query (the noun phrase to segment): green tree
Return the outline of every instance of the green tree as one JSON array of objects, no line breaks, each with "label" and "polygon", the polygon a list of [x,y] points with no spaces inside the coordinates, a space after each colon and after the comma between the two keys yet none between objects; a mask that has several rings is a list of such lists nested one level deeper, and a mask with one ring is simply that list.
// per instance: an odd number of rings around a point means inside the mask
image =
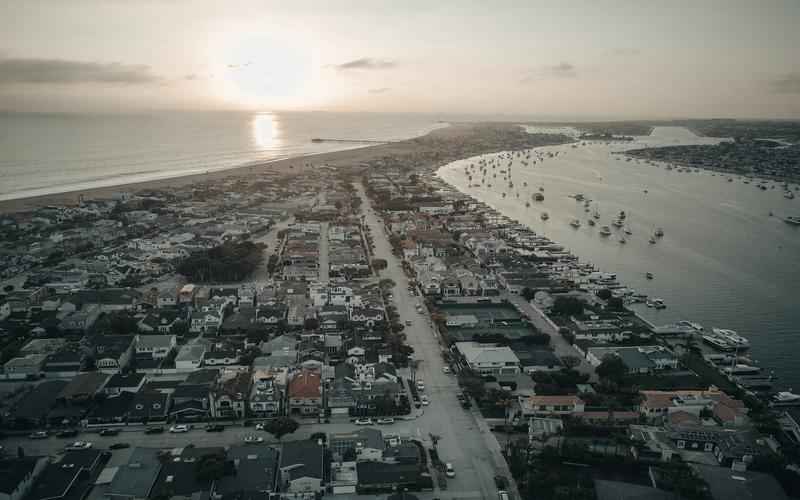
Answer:
[{"label": "green tree", "polygon": [[596,368],[596,372],[599,377],[617,383],[621,382],[628,370],[626,365],[620,357],[615,355],[606,355],[603,359],[599,366]]},{"label": "green tree", "polygon": [[379,282],[379,286],[382,290],[386,290],[386,291],[390,290],[396,286],[396,284],[392,279],[386,278],[385,279],[381,279]]},{"label": "green tree", "polygon": [[567,296],[560,296],[555,299],[551,312],[555,315],[563,315],[565,316],[578,315],[582,314],[585,303],[581,300],[575,297]]},{"label": "green tree", "polygon": [[387,260],[385,259],[384,259],[377,258],[372,260],[372,266],[374,270],[379,271],[383,270],[387,268],[388,264]]},{"label": "green tree", "polygon": [[266,423],[265,427],[265,431],[271,434],[279,441],[285,435],[293,433],[299,428],[298,422],[291,418],[287,417],[279,417]]},{"label": "green tree", "polygon": [[608,299],[606,306],[608,310],[615,311],[624,311],[624,300],[620,297],[612,297]]},{"label": "green tree", "polygon": [[534,299],[536,291],[536,290],[532,289],[528,287],[526,287],[521,290],[520,294],[526,301],[530,301]]},{"label": "green tree", "polygon": [[612,292],[608,289],[603,289],[599,290],[596,294],[599,298],[603,300],[607,300],[612,297]]}]

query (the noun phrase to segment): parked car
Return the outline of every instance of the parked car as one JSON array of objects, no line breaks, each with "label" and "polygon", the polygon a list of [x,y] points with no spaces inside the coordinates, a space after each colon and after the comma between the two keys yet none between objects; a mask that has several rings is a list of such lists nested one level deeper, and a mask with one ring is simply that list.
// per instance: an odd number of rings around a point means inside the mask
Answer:
[{"label": "parked car", "polygon": [[451,371],[449,366],[443,366],[442,370],[444,374],[449,374]]},{"label": "parked car", "polygon": [[210,424],[205,427],[206,432],[222,432],[225,428],[223,425],[215,424]]},{"label": "parked car", "polygon": [[164,432],[164,428],[159,426],[157,427],[150,427],[146,428],[145,433],[146,434],[159,434]]},{"label": "parked car", "polygon": [[496,487],[500,490],[504,490],[508,485],[508,481],[506,477],[502,475],[495,475],[494,478],[495,483]]},{"label": "parked car", "polygon": [[405,326],[410,326],[408,327],[412,326],[412,321],[408,320],[405,321]]},{"label": "parked car", "polygon": [[65,429],[67,430],[62,430],[56,433],[56,437],[61,438],[69,438],[74,437],[78,435],[78,431],[74,429]]},{"label": "parked car", "polygon": [[48,438],[48,433],[45,431],[38,431],[31,433],[28,437],[31,439],[44,439]]},{"label": "parked car", "polygon": [[118,429],[102,429],[99,434],[102,436],[115,436],[120,433]]},{"label": "parked car", "polygon": [[505,491],[504,490],[500,490],[499,492],[498,490],[498,500],[509,500],[510,498],[509,494]]},{"label": "parked car", "polygon": [[357,425],[372,425],[373,423],[372,419],[370,418],[359,418],[361,419],[356,419],[354,423]]},{"label": "parked car", "polygon": [[418,391],[423,391],[425,390],[425,386],[423,381],[421,380],[417,380],[416,385]]},{"label": "parked car", "polygon": [[93,444],[90,442],[76,441],[64,447],[67,451],[84,450],[92,448]]},{"label": "parked car", "polygon": [[451,478],[455,477],[455,472],[453,467],[451,463],[446,463],[445,468],[445,474],[446,476]]},{"label": "parked car", "polygon": [[423,406],[427,406],[430,404],[430,400],[429,399],[426,395],[422,395],[420,398],[421,403]]},{"label": "parked car", "polygon": [[125,449],[130,447],[129,443],[122,442],[118,442],[113,444],[109,446],[109,449],[114,450]]},{"label": "parked car", "polygon": [[385,425],[392,424],[394,423],[394,419],[389,417],[385,418],[381,418],[377,419],[376,423],[378,424]]},{"label": "parked car", "polygon": [[262,443],[264,442],[264,438],[259,436],[249,435],[251,436],[247,436],[244,438],[244,442],[248,444],[255,444]]},{"label": "parked car", "polygon": [[258,430],[265,430],[265,423],[258,423],[255,425],[255,429]]},{"label": "parked car", "polygon": [[170,426],[169,432],[172,433],[184,433],[189,431],[190,430],[190,426],[181,424],[182,425],[175,425],[171,427]]}]

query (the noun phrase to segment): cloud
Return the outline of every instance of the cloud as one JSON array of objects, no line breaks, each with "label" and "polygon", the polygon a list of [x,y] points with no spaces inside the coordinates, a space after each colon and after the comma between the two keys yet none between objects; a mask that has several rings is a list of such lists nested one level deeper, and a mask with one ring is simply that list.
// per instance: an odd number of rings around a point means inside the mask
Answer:
[{"label": "cloud", "polygon": [[95,83],[126,84],[146,84],[159,82],[161,78],[151,72],[150,67],[145,65],[131,65],[119,63],[104,63],[77,61],[57,59],[13,58],[0,58],[0,85],[29,84],[72,84]]},{"label": "cloud", "polygon": [[775,79],[769,82],[768,85],[772,92],[778,94],[800,94],[800,73],[791,73]]},{"label": "cloud", "polygon": [[391,69],[397,65],[394,61],[369,58],[360,58],[337,65],[333,66],[338,70],[342,71],[355,70],[376,70]]},{"label": "cloud", "polygon": [[562,62],[556,65],[541,67],[526,71],[520,80],[521,83],[530,83],[546,79],[552,79],[575,78],[577,75],[575,67],[573,64],[566,62]]},{"label": "cloud", "polygon": [[637,56],[641,54],[641,50],[637,48],[618,48],[612,50],[611,53],[616,56],[624,57],[628,57]]},{"label": "cloud", "polygon": [[368,90],[368,93],[373,94],[380,94],[385,93],[391,90],[391,88],[386,87],[383,87],[379,88],[373,88]]}]

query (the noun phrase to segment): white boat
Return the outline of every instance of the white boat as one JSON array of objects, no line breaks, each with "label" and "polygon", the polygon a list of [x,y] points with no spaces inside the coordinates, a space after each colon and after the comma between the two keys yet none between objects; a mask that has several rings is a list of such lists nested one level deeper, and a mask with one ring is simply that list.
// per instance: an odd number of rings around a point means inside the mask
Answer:
[{"label": "white boat", "polygon": [[698,323],[693,322],[685,320],[682,320],[678,321],[679,326],[680,325],[684,325],[692,328],[697,331],[704,331],[704,327]]},{"label": "white boat", "polygon": [[662,228],[657,228],[655,231],[654,235],[657,237],[662,237],[664,236],[664,232]]},{"label": "white boat", "polygon": [[788,391],[782,391],[775,394],[770,400],[770,404],[773,406],[800,406],[800,395],[792,393],[791,389]]},{"label": "white boat", "polygon": [[714,335],[703,335],[702,340],[707,344],[720,351],[726,352],[733,351],[737,348],[723,339],[718,337]]},{"label": "white boat", "polygon": [[620,228],[624,226],[624,221],[620,219],[619,219],[612,221],[612,225],[613,225],[618,228]]},{"label": "white boat", "polygon": [[722,371],[726,373],[732,375],[755,374],[760,372],[761,368],[757,366],[748,365],[744,364],[737,364],[733,366],[724,367]]},{"label": "white boat", "polygon": [[732,345],[736,348],[741,349],[746,349],[750,347],[749,340],[743,337],[733,330],[727,329],[713,328],[712,331],[714,335],[724,340]]},{"label": "white boat", "polygon": [[572,221],[570,223],[571,226],[576,229],[580,227],[581,225],[580,221],[577,219],[572,219]]},{"label": "white boat", "polygon": [[600,230],[600,235],[604,236],[608,236],[612,234],[611,229],[608,227],[610,226],[602,226]]},{"label": "white boat", "polygon": [[627,226],[626,226],[624,230],[624,233],[628,235],[631,235],[632,233],[631,229]]},{"label": "white boat", "polygon": [[800,225],[800,217],[796,216],[788,216],[783,219],[786,223],[793,225]]}]

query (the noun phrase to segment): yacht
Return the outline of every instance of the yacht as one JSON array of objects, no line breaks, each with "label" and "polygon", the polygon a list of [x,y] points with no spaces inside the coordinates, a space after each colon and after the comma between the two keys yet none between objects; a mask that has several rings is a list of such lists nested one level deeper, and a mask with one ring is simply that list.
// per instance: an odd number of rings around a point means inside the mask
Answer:
[{"label": "yacht", "polygon": [[662,237],[664,236],[664,232],[662,228],[660,228],[660,227],[656,229],[654,235],[657,237]]},{"label": "yacht", "polygon": [[632,233],[631,229],[627,226],[626,226],[624,230],[624,233],[628,235],[631,235]]},{"label": "yacht", "polygon": [[626,219],[626,215],[625,211],[620,211],[618,218],[621,220],[625,220]]},{"label": "yacht", "polygon": [[750,347],[749,340],[741,336],[733,330],[727,329],[713,328],[712,331],[714,335],[724,340],[729,343],[736,348],[741,349],[746,349]]},{"label": "yacht", "polygon": [[794,193],[790,191],[786,191],[784,194],[784,197],[788,199],[794,199],[795,197]]},{"label": "yacht", "polygon": [[704,327],[698,323],[689,321],[687,320],[680,320],[677,324],[690,327],[697,331],[704,331]]},{"label": "yacht", "polygon": [[737,348],[725,340],[714,335],[703,335],[702,338],[703,342],[720,351],[726,352],[733,351]]},{"label": "yacht", "polygon": [[800,406],[800,395],[792,393],[791,389],[788,391],[784,391],[776,393],[770,400],[771,406]]},{"label": "yacht", "polygon": [[649,240],[650,245],[651,244],[655,244],[656,242],[656,241],[655,237],[651,236]]},{"label": "yacht", "polygon": [[620,219],[618,219],[614,221],[611,224],[618,228],[620,228],[624,226],[624,221]]},{"label": "yacht", "polygon": [[646,277],[648,280],[652,280],[654,277],[653,273],[652,272],[648,272],[646,273]]},{"label": "yacht", "polygon": [[543,195],[540,193],[535,193],[533,196],[534,201],[535,201],[539,202],[544,200],[544,195]]},{"label": "yacht", "polygon": [[549,219],[549,216],[547,212],[543,212],[540,217],[543,221],[545,221]]},{"label": "yacht", "polygon": [[602,226],[602,227],[600,230],[600,235],[604,236],[608,236],[612,234],[611,229],[610,230],[609,226]]},{"label": "yacht", "polygon": [[757,366],[748,365],[744,364],[736,364],[736,365],[723,368],[723,372],[730,375],[736,375],[755,374],[760,372],[761,368]]},{"label": "yacht", "polygon": [[657,309],[662,309],[666,308],[666,304],[665,306],[663,299],[658,298],[654,298],[654,299],[645,301],[646,306],[649,307]]},{"label": "yacht", "polygon": [[589,220],[587,222],[589,226],[595,226],[596,224],[595,220],[593,219],[587,219]]},{"label": "yacht", "polygon": [[783,219],[787,224],[796,225],[800,225],[800,217],[796,216],[788,216]]},{"label": "yacht", "polygon": [[618,240],[620,244],[626,244],[627,242],[626,238],[624,236],[620,236],[619,240]]},{"label": "yacht", "polygon": [[574,228],[579,228],[581,224],[579,220],[577,219],[572,219],[572,222],[571,220],[570,225]]}]

